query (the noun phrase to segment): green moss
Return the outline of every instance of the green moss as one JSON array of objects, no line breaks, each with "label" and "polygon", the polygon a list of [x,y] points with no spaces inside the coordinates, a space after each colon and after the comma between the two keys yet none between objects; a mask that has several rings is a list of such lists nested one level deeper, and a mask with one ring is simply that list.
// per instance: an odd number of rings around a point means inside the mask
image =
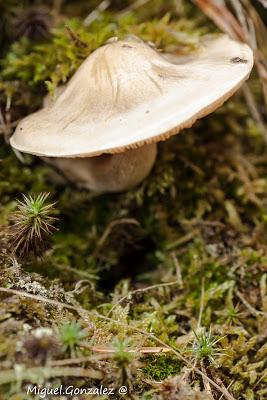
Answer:
[{"label": "green moss", "polygon": [[94,50],[103,44],[110,38],[116,36],[122,38],[128,35],[135,35],[145,40],[153,41],[157,47],[164,48],[178,43],[181,51],[186,52],[196,44],[200,34],[204,33],[205,29],[198,29],[194,26],[194,22],[180,21],[169,21],[171,16],[167,15],[160,19],[142,22],[134,14],[118,17],[113,13],[101,14],[101,18],[92,23],[88,29],[79,19],[66,19],[53,29],[51,37],[47,42],[35,44],[25,37],[11,45],[1,63],[1,75],[3,80],[0,85],[0,90],[2,89],[7,96],[11,97],[20,92],[23,84],[36,93],[41,89],[43,94],[45,90],[45,84],[50,93],[54,94],[55,88],[60,84],[64,84],[67,80],[77,69],[83,60]]},{"label": "green moss", "polygon": [[146,365],[147,365],[144,369],[144,373],[148,378],[159,382],[172,376],[178,375],[180,372],[182,367],[181,363],[174,358],[169,356],[163,355],[157,355],[155,356],[151,356],[146,359]]}]

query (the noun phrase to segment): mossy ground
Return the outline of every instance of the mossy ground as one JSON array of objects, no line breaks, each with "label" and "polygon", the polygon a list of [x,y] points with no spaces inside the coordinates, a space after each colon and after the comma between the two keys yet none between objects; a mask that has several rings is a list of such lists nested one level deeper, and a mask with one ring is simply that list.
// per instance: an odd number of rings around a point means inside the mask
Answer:
[{"label": "mossy ground", "polygon": [[[12,24],[16,24],[17,1],[2,2],[3,47],[0,73],[1,109],[7,123],[1,125],[0,144],[0,302],[0,398],[12,400],[31,398],[26,392],[29,383],[83,387],[128,386],[128,394],[124,398],[145,399],[220,399],[226,389],[235,399],[262,400],[267,397],[267,341],[267,161],[266,146],[257,126],[249,112],[241,91],[216,112],[175,137],[159,145],[159,156],[151,174],[141,186],[127,193],[97,196],[73,187],[52,169],[37,158],[23,155],[22,163],[6,143],[12,122],[39,107],[45,93],[68,79],[87,55],[111,36],[138,35],[166,50],[186,53],[196,45],[199,36],[215,29],[190,2],[155,1],[134,12],[122,13],[125,3],[118,1],[87,28],[82,23],[96,2],[64,2],[60,13],[56,15],[53,4],[45,2],[48,10],[52,11],[54,27],[47,37],[12,39]],[[51,248],[40,258],[17,258],[8,246],[8,237],[13,213],[21,196],[50,191],[51,201],[57,201],[58,231],[53,234]],[[168,347],[169,353],[144,355],[141,350],[147,346]],[[249,84],[260,102],[259,83],[253,76]],[[95,346],[113,349],[108,355],[96,351]],[[50,328],[42,333],[49,345],[40,343],[40,328]],[[26,10],[32,7],[26,1],[18,3]],[[138,348],[137,353],[129,353],[129,348]],[[63,25],[71,28],[71,38]]]}]

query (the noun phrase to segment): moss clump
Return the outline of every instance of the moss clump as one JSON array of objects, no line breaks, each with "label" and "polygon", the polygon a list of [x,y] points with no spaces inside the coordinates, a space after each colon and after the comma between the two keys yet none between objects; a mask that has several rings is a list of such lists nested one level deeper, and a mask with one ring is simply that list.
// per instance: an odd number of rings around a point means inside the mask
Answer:
[{"label": "moss clump", "polygon": [[51,38],[42,43],[36,43],[24,37],[11,45],[1,63],[1,69],[2,81],[0,87],[8,97],[15,98],[15,102],[22,102],[17,98],[25,84],[30,97],[32,90],[36,95],[41,89],[43,94],[47,88],[53,95],[57,85],[65,83],[70,76],[74,73],[85,58],[94,50],[103,44],[112,37],[116,36],[122,38],[128,35],[136,35],[144,40],[153,41],[157,47],[164,49],[172,45],[179,46],[181,52],[186,52],[196,44],[200,34],[205,32],[205,29],[197,29],[193,22],[177,21],[171,21],[169,15],[150,21],[141,22],[137,16],[133,14],[119,17],[113,13],[101,14],[101,18],[95,21],[87,28],[80,19],[66,19],[62,22],[58,23],[51,33]]},{"label": "moss clump", "polygon": [[150,356],[146,361],[146,366],[143,370],[149,379],[159,382],[164,380],[168,378],[179,374],[181,370],[181,363],[174,358],[169,356],[163,355],[156,356]]}]

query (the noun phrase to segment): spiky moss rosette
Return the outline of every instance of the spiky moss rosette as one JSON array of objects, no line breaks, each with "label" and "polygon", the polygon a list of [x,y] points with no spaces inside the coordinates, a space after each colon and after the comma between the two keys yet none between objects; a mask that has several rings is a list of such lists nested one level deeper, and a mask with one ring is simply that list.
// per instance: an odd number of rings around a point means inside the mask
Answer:
[{"label": "spiky moss rosette", "polygon": [[46,203],[50,193],[43,193],[36,195],[31,195],[27,196],[23,194],[23,200],[17,200],[17,211],[15,211],[12,217],[12,225],[10,231],[10,248],[20,257],[27,257],[32,252],[35,256],[42,255],[49,244],[49,237],[56,229],[54,225],[57,219],[52,215],[55,211],[54,207],[55,203]]}]

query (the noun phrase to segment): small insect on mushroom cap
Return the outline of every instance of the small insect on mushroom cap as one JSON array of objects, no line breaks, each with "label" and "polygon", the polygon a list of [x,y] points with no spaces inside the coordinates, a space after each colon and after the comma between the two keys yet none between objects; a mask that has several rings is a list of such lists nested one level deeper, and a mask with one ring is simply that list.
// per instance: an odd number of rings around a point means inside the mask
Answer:
[{"label": "small insect on mushroom cap", "polygon": [[178,57],[168,58],[143,42],[131,40],[115,41],[100,47],[85,60],[53,104],[48,107],[29,116],[20,122],[11,140],[11,145],[22,152],[51,157],[92,157],[97,155],[117,153],[165,139],[192,125],[198,119],[215,110],[235,92],[248,77],[253,65],[253,55],[251,49],[245,44],[231,40],[228,36],[223,35],[218,37],[204,40],[195,54],[183,61]]}]

